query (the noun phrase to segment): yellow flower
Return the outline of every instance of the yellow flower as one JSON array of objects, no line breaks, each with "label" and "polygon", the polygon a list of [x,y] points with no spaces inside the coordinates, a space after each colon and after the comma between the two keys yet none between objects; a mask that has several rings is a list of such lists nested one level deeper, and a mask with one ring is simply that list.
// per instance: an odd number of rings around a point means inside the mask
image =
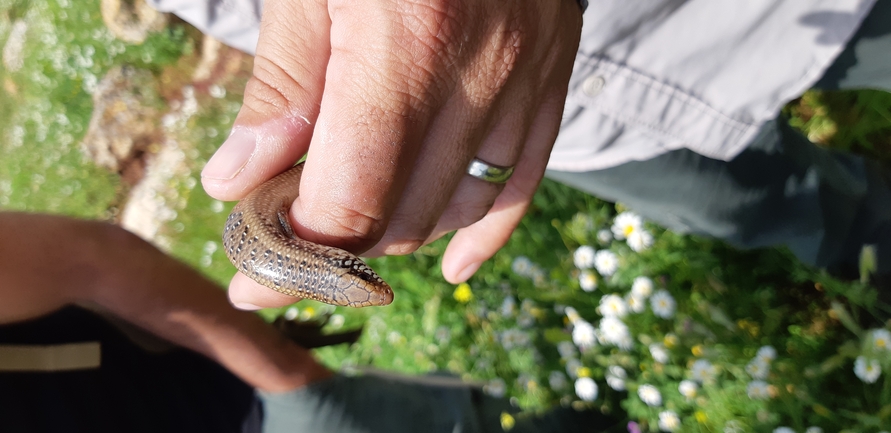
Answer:
[{"label": "yellow flower", "polygon": [[466,303],[473,299],[473,294],[470,287],[468,283],[460,283],[456,288],[453,294],[455,300],[461,303]]},{"label": "yellow flower", "polygon": [[702,345],[695,345],[691,350],[692,354],[697,357],[701,357],[703,354],[703,349]]},{"label": "yellow flower", "polygon": [[515,424],[515,420],[513,416],[506,412],[502,412],[500,417],[500,421],[503,431],[509,431],[513,428]]},{"label": "yellow flower", "polygon": [[677,345],[679,341],[677,336],[673,334],[668,334],[664,337],[663,341],[663,345],[668,348],[672,348]]},{"label": "yellow flower", "polygon": [[577,369],[576,374],[580,377],[591,377],[592,372],[589,368],[585,367],[581,367]]},{"label": "yellow flower", "polygon": [[708,418],[707,414],[700,410],[695,412],[694,416],[697,422],[704,424],[708,419]]}]

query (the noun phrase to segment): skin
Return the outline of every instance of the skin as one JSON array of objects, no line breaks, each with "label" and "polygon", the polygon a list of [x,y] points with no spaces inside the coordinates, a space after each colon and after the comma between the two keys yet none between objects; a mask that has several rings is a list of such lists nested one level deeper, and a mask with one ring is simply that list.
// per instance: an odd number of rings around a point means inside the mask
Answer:
[{"label": "skin", "polygon": [[[288,216],[298,237],[367,256],[407,254],[449,232],[458,230],[443,258],[443,275],[452,283],[466,280],[505,243],[525,212],[542,177],[558,129],[581,27],[581,12],[572,0],[379,0],[360,2],[340,0],[267,0],[252,78],[246,87],[244,102],[230,136],[204,169],[202,181],[207,193],[220,200],[239,200],[259,184],[290,167],[302,154],[308,154],[304,176]],[[278,306],[293,302],[293,298],[270,291],[239,275],[230,282],[230,298],[239,307]],[[517,167],[513,178],[505,185],[490,184],[465,175],[467,164],[474,156],[496,165]]]},{"label": "skin", "polygon": [[289,341],[255,315],[232,308],[221,289],[189,267],[171,258],[139,238],[116,226],[55,216],[20,213],[0,213],[0,318],[0,324],[40,317],[70,304],[76,304],[121,318],[159,337],[202,354],[222,365],[245,382],[259,389],[272,392],[288,391],[331,377],[333,373],[317,362],[308,351]]}]

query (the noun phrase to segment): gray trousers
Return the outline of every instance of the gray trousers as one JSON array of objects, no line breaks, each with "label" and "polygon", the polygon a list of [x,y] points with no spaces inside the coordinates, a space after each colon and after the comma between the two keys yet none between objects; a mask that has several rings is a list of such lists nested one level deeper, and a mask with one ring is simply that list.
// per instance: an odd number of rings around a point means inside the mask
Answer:
[{"label": "gray trousers", "polygon": [[[607,169],[577,173],[548,170],[547,177],[607,200],[621,202],[644,217],[676,231],[707,235],[725,240],[738,247],[788,246],[804,263],[827,268],[832,272],[847,273],[856,268],[860,251],[865,244],[875,245],[878,255],[878,272],[891,272],[891,193],[889,172],[877,163],[858,156],[820,148],[789,126],[785,119],[779,118],[765,125],[752,143],[732,161],[713,160],[686,149],[672,151],[649,160],[627,163]],[[843,52],[814,87],[825,90],[867,88],[891,91],[891,2],[878,2]]]}]

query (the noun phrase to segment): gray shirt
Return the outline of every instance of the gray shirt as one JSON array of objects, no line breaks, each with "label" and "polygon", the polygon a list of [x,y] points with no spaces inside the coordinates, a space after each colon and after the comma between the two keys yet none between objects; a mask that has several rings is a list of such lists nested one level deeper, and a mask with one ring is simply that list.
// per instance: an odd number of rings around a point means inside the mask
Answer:
[{"label": "gray shirt", "polygon": [[[598,0],[585,13],[581,42],[570,83],[561,129],[547,168],[564,171],[589,171],[616,166],[631,161],[649,159],[671,150],[686,148],[713,159],[730,160],[745,147],[764,123],[776,117],[781,107],[813,85],[844,47],[876,0],[650,0],[646,1]],[[175,14],[228,45],[254,54],[258,37],[263,0],[147,0],[152,6]]]}]

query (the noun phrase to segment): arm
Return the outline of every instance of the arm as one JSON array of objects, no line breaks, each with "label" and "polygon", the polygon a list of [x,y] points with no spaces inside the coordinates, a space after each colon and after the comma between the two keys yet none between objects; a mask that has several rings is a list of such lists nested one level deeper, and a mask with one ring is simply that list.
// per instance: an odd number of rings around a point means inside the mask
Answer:
[{"label": "arm", "polygon": [[251,385],[266,391],[287,391],[328,377],[333,374],[314,360],[308,351],[290,342],[256,316],[233,309],[220,288],[189,267],[171,258],[144,241],[117,226],[53,216],[18,213],[0,213],[0,324],[42,316],[70,303],[95,306],[145,329],[158,336],[211,358]]}]

